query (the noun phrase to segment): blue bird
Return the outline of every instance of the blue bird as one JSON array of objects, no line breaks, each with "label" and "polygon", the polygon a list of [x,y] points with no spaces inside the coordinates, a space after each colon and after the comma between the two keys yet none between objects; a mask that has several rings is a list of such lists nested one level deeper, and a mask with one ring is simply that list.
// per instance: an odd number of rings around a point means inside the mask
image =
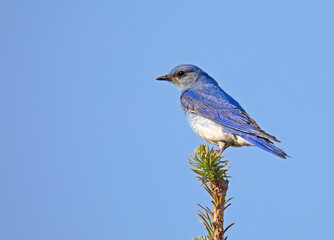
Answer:
[{"label": "blue bird", "polygon": [[217,82],[205,72],[196,66],[187,64],[183,64],[174,68],[166,75],[156,78],[156,80],[162,80],[172,82],[181,92],[180,103],[191,127],[201,138],[210,143],[219,146],[219,155],[229,146],[237,147],[246,146],[256,146],[277,156],[284,158],[288,156],[284,151],[274,145],[273,141],[279,142],[275,137],[267,133],[261,129],[254,119],[249,116],[236,100],[235,100],[219,87]]}]

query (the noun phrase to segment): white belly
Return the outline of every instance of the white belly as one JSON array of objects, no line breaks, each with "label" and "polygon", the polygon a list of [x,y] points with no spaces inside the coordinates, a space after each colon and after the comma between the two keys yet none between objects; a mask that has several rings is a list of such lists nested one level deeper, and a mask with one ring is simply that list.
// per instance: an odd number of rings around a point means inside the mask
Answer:
[{"label": "white belly", "polygon": [[194,131],[197,134],[203,139],[208,142],[213,144],[218,145],[219,142],[225,142],[227,145],[232,146],[238,147],[243,146],[249,146],[253,145],[251,144],[247,141],[241,137],[237,135],[231,133],[227,133],[223,132],[222,126],[219,124],[211,120],[193,113],[186,110],[184,110],[185,113],[187,117],[189,123],[191,127]]}]

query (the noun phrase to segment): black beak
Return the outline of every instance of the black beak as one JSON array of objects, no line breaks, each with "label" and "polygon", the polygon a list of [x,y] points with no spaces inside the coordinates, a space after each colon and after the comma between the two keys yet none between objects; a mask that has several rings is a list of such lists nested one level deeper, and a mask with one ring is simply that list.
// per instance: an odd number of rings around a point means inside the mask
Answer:
[{"label": "black beak", "polygon": [[170,76],[166,75],[162,76],[159,77],[155,79],[157,80],[168,81],[172,81],[172,78]]}]

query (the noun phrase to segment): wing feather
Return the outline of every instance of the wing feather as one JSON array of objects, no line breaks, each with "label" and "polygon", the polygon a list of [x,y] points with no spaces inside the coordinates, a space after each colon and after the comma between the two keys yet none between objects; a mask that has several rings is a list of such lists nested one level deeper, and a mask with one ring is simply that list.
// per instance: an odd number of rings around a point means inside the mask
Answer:
[{"label": "wing feather", "polygon": [[247,134],[253,135],[264,139],[267,143],[272,143],[271,140],[279,142],[275,137],[263,131],[255,121],[254,119],[250,117],[240,105],[231,97],[220,88],[218,86],[214,88],[210,87],[210,93],[204,89],[201,89],[201,91],[192,90],[188,90],[183,93],[180,98],[182,107],[190,111],[209,119],[214,121],[222,125],[228,130],[232,133],[238,132],[242,135]]}]

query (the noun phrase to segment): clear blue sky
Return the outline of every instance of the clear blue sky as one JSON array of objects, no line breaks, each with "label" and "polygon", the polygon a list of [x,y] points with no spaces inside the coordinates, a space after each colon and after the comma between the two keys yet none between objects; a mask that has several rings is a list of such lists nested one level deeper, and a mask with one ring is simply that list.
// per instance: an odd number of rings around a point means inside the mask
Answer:
[{"label": "clear blue sky", "polygon": [[54,240],[139,239],[154,240],[187,239],[206,233],[196,213],[197,204],[209,204],[207,193],[202,189],[190,170],[187,158],[200,143],[204,143],[189,127],[179,105],[179,92],[173,85],[153,80],[178,64],[189,63],[197,65],[206,71],[255,118],[262,128],[282,141],[280,145],[292,158],[283,160],[257,148],[229,148],[225,153],[232,163],[229,196],[234,198],[226,216],[226,223],[237,222],[229,232],[230,239],[279,240],[334,239],[334,174],[333,140],[334,102],[334,1],[307,1],[288,0],[272,1],[193,1],[15,1],[1,0],[0,5],[0,127],[0,240]]}]

